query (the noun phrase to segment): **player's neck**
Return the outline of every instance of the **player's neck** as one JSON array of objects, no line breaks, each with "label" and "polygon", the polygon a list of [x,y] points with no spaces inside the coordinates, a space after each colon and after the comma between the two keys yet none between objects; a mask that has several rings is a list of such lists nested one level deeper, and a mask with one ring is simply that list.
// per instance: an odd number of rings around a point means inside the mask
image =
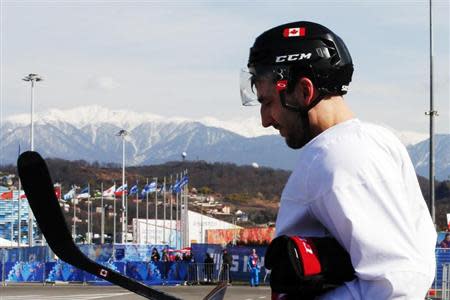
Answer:
[{"label": "player's neck", "polygon": [[331,127],[354,118],[354,114],[350,109],[341,96],[334,96],[325,99],[321,101],[313,108],[308,113],[310,125],[313,135],[315,136],[326,130]]}]

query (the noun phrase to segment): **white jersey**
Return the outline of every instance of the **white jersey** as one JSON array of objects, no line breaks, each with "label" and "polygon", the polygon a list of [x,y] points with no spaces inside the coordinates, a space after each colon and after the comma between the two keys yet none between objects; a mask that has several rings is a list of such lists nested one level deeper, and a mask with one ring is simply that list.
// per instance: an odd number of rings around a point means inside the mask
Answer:
[{"label": "white jersey", "polygon": [[318,299],[377,299],[419,299],[423,300],[434,279],[435,271],[435,253],[436,233],[428,210],[422,195],[412,163],[405,148],[391,132],[379,126],[360,122],[357,118],[333,126],[318,135],[300,150],[300,157],[282,193],[281,202],[276,224],[276,235],[325,236],[333,235],[349,254],[358,278],[322,296]]}]

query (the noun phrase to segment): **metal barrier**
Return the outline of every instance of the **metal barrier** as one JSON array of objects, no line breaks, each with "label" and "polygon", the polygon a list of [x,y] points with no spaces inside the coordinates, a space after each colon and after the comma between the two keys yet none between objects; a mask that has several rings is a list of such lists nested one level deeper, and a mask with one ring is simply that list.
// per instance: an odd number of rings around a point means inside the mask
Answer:
[{"label": "metal barrier", "polygon": [[228,265],[224,265],[220,266],[219,264],[211,263],[189,263],[188,276],[189,284],[204,284],[215,283],[225,281],[229,282],[230,277],[229,274],[229,269]]},{"label": "metal barrier", "polygon": [[442,294],[441,299],[444,300],[450,300],[450,264],[448,263],[444,263],[442,266]]},{"label": "metal barrier", "polygon": [[226,264],[222,264],[219,272],[218,281],[231,283],[232,282],[232,278],[230,270],[230,265]]}]

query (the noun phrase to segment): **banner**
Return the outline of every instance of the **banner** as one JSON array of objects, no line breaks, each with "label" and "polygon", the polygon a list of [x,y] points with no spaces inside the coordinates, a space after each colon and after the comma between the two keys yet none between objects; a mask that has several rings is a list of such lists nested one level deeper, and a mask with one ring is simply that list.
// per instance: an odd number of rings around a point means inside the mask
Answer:
[{"label": "banner", "polygon": [[214,229],[206,231],[206,242],[210,244],[219,244],[224,245],[232,243],[235,239],[238,244],[246,245],[244,244],[257,245],[268,245],[274,237],[275,233],[275,227],[263,227],[265,228],[256,227],[254,228],[227,229]]},{"label": "banner", "polygon": [[78,282],[84,282],[84,272],[78,269],[71,265],[60,260],[55,262],[51,262],[46,264],[46,270],[49,270],[46,273],[46,281],[53,282],[57,281]]},{"label": "banner", "polygon": [[5,263],[5,272],[6,276],[5,280],[8,282],[43,282],[44,278],[44,262],[17,262],[15,263]]}]

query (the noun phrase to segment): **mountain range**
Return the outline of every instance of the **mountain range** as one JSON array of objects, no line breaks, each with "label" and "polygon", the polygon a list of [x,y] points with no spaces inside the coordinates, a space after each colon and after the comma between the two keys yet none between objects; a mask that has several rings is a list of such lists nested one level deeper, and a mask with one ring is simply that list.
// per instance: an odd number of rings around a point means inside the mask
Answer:
[{"label": "mountain range", "polygon": [[[181,152],[187,152],[187,160],[202,160],[210,162],[229,162],[241,165],[257,165],[290,170],[296,158],[297,152],[286,147],[284,140],[276,134],[275,130],[262,128],[258,119],[236,120],[225,122],[210,118],[191,120],[183,118],[167,118],[151,114],[126,111],[112,111],[99,106],[89,106],[64,111],[54,109],[36,114],[34,134],[35,149],[46,157],[56,157],[71,160],[85,160],[91,162],[122,164],[122,139],[116,135],[123,128],[129,133],[125,138],[125,156],[127,165],[142,165],[162,163],[168,161],[181,160]],[[15,163],[20,147],[22,151],[29,148],[30,127],[29,115],[8,116],[3,122],[0,134],[0,164]],[[400,132],[393,130],[407,147],[417,172],[421,176],[428,177],[428,140],[423,140],[426,136],[409,132]],[[441,180],[449,179],[450,171],[450,135],[436,135],[436,179]]]}]

